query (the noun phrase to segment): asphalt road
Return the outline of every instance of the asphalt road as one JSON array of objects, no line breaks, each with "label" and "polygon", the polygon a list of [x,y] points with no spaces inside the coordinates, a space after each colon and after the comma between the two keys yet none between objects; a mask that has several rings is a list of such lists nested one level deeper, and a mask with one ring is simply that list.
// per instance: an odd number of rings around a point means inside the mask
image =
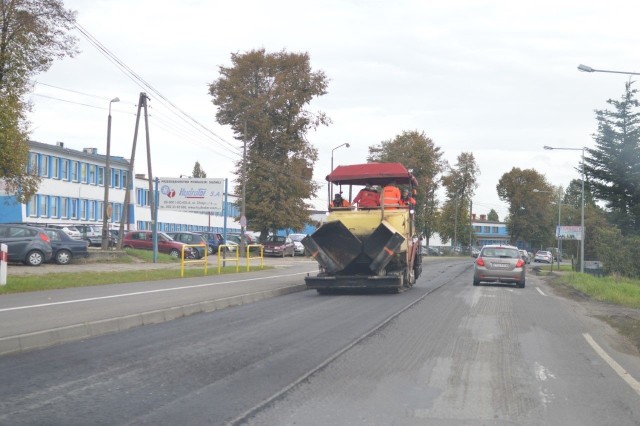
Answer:
[{"label": "asphalt road", "polygon": [[640,396],[632,381],[640,379],[640,361],[635,354],[624,353],[616,333],[599,320],[585,316],[578,305],[554,295],[542,280],[529,274],[525,290],[496,285],[471,286],[471,260],[430,260],[414,289],[398,295],[360,295],[320,296],[308,290],[226,309],[52,347],[0,357],[0,424],[211,424],[302,425],[516,424],[565,425],[640,424]]}]

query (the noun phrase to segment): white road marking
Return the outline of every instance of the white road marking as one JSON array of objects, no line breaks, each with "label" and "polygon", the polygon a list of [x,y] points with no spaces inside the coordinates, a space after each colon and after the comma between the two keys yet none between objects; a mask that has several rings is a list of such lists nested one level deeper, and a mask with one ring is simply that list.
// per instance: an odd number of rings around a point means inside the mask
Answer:
[{"label": "white road marking", "polygon": [[[5,312],[19,310],[45,307],[68,304],[85,302],[109,299],[134,296],[171,291],[185,290],[197,288],[214,286],[260,280],[264,280],[265,276],[249,279],[235,280],[217,283],[210,283],[169,288],[121,294],[91,298],[72,300],[42,304],[22,306],[0,309],[0,312]],[[269,278],[276,278],[289,277],[297,275],[307,275],[309,271],[268,277]]]},{"label": "white road marking", "polygon": [[536,287],[536,289],[542,296],[546,296],[546,294],[541,290],[539,289],[541,288]]},{"label": "white road marking", "polygon": [[583,333],[583,336],[595,351],[604,361],[608,363],[613,370],[626,382],[630,385],[633,390],[640,395],[640,383],[636,380],[621,366],[606,353],[594,340],[588,333]]}]

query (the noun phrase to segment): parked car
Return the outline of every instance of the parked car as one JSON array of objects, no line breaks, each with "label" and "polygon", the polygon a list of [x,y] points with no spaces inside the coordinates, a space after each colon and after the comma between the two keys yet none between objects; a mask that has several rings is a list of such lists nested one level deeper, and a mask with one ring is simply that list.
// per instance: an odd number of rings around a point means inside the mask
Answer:
[{"label": "parked car", "polygon": [[307,235],[305,234],[297,233],[293,233],[288,235],[289,238],[294,242],[295,248],[295,254],[298,255],[303,255],[305,254],[305,250],[304,246],[301,242]]},{"label": "parked car", "polygon": [[[173,257],[180,258],[184,246],[185,258],[196,258],[197,253],[192,247],[185,247],[185,244],[181,242],[175,241],[165,233],[159,232],[157,234],[157,244],[159,252],[171,255]],[[131,248],[147,250],[153,250],[152,231],[143,230],[141,231],[132,231],[126,232],[123,238],[122,245],[123,248]]]},{"label": "parked car", "polygon": [[525,262],[526,264],[530,264],[532,255],[526,250],[519,250],[520,254],[522,258]]},{"label": "parked car", "polygon": [[471,255],[473,258],[477,258],[480,253],[481,248],[473,247],[471,249]]},{"label": "parked car", "polygon": [[[234,251],[240,246],[241,238],[240,234],[227,234],[227,243],[229,246],[229,251]],[[249,245],[250,244],[258,244],[258,241],[255,240],[254,237],[248,234],[245,234],[245,244]],[[251,247],[250,250],[253,251],[258,251],[260,247]]]},{"label": "parked car", "polygon": [[203,258],[205,255],[205,250],[208,250],[208,245],[206,239],[201,235],[197,233],[191,232],[182,231],[178,232],[167,232],[166,234],[176,241],[184,243],[190,245],[201,245],[196,247],[192,247],[197,251],[197,258]]},{"label": "parked car", "polygon": [[520,288],[525,288],[526,268],[525,262],[521,257],[520,253],[517,247],[512,246],[492,245],[487,245],[482,248],[480,253],[474,263],[474,270],[473,285],[476,286],[483,282],[514,283]]},{"label": "parked car", "polygon": [[553,256],[551,252],[547,251],[539,250],[536,254],[534,258],[534,263],[542,262],[547,263],[552,263],[553,260]]},{"label": "parked car", "polygon": [[208,255],[217,254],[219,245],[224,244],[224,239],[222,234],[213,232],[199,232],[205,239],[207,243],[208,247]]},{"label": "parked car", "polygon": [[264,244],[264,255],[273,256],[278,256],[285,257],[286,255],[295,256],[295,246],[291,238],[282,236],[269,236]]},{"label": "parked car", "polygon": [[38,266],[50,260],[53,252],[49,237],[46,234],[43,229],[33,226],[17,224],[0,224],[0,243],[6,244],[8,249],[8,260],[11,262],[21,262],[27,265],[34,266]]},{"label": "parked car", "polygon": [[70,237],[78,240],[82,239],[82,234],[76,227],[71,225],[66,225],[50,224],[45,227],[49,228],[60,229],[66,233]]},{"label": "parked car", "polygon": [[65,232],[60,229],[49,228],[45,228],[44,231],[50,240],[53,251],[53,254],[51,260],[58,264],[69,264],[73,258],[80,257],[88,257],[88,247],[89,243],[85,240],[79,240],[69,237]]},{"label": "parked car", "polygon": [[90,246],[101,246],[102,242],[102,228],[98,226],[87,224],[79,224],[74,226],[81,234],[81,239],[88,241]]}]

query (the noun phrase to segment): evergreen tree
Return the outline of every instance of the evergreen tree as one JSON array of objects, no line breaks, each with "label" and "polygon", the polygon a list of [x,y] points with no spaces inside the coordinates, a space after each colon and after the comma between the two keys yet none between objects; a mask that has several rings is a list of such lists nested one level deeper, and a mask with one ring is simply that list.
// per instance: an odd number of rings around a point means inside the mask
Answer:
[{"label": "evergreen tree", "polygon": [[206,178],[207,176],[206,172],[202,169],[200,164],[197,160],[196,162],[193,169],[192,176],[195,178]]},{"label": "evergreen tree", "polygon": [[488,214],[487,219],[490,221],[498,222],[499,221],[499,217],[497,211],[496,213],[495,209],[491,209],[489,213]]},{"label": "evergreen tree", "polygon": [[638,108],[639,104],[636,98],[637,89],[632,89],[633,82],[629,81],[625,85],[625,92],[620,100],[609,99],[607,103],[612,106],[613,110],[597,110],[598,131],[594,136],[596,147],[586,149],[585,162],[585,173],[589,181],[590,188],[595,198],[604,201],[611,222],[619,227],[624,235],[640,235],[640,112]]}]

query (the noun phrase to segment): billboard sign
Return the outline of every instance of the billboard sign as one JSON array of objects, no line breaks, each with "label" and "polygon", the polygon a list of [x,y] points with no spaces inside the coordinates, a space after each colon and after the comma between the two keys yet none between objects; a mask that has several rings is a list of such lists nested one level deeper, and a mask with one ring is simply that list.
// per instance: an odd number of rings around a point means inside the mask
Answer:
[{"label": "billboard sign", "polygon": [[582,240],[582,226],[556,226],[556,238],[563,240]]},{"label": "billboard sign", "polygon": [[159,178],[158,189],[159,194],[158,205],[159,208],[192,212],[201,212],[222,213],[223,209],[224,186],[225,180],[213,178]]}]

